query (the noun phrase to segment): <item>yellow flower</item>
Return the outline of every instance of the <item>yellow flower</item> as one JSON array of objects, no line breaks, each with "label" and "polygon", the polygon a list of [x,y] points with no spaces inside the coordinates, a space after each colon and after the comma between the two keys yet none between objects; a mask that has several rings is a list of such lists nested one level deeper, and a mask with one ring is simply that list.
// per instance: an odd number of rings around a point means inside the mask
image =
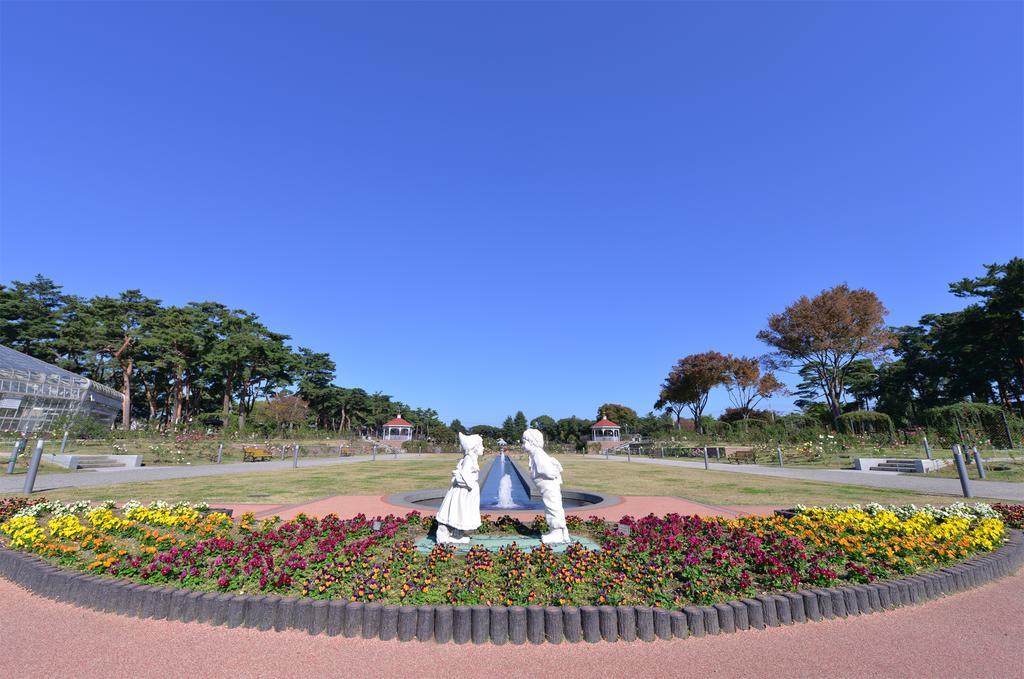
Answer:
[{"label": "yellow flower", "polygon": [[11,518],[0,526],[0,531],[11,537],[12,546],[33,551],[42,547],[46,539],[43,530],[39,527],[36,518],[28,516]]}]

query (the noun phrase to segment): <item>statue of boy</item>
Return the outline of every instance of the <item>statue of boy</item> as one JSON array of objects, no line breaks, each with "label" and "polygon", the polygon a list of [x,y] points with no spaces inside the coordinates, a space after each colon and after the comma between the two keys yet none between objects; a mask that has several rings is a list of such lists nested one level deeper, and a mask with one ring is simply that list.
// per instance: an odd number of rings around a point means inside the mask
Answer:
[{"label": "statue of boy", "polygon": [[524,432],[522,442],[529,455],[529,467],[532,478],[541,494],[545,509],[545,519],[551,531],[542,536],[542,543],[547,544],[567,543],[571,541],[567,528],[561,493],[562,474],[563,468],[557,460],[546,453],[543,448],[544,441],[542,432],[536,429],[528,429]]},{"label": "statue of boy", "polygon": [[446,544],[464,544],[471,541],[463,532],[474,530],[481,525],[480,504],[479,469],[478,458],[483,452],[483,441],[480,435],[465,435],[459,432],[459,439],[463,452],[463,457],[453,470],[451,486],[444,497],[436,518],[438,525],[436,535],[436,542]]}]

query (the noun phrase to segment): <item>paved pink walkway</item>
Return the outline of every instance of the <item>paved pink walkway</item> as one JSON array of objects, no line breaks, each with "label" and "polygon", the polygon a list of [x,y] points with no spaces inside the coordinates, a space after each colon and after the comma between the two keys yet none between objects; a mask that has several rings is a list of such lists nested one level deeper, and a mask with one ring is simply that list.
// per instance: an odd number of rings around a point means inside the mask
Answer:
[{"label": "paved pink walkway", "polygon": [[[623,496],[618,504],[596,509],[587,508],[571,509],[567,513],[586,517],[593,515],[609,520],[616,520],[625,515],[642,516],[649,514],[662,515],[673,512],[685,515],[716,516],[732,517],[752,514],[769,515],[779,506],[715,506],[670,496]],[[216,505],[235,509],[235,517],[249,511],[254,512],[257,519],[276,515],[289,520],[302,513],[312,516],[322,516],[334,513],[345,519],[360,513],[372,516],[409,513],[410,508],[389,503],[385,496],[334,496],[291,505],[223,504]],[[490,513],[494,516],[507,514],[524,517],[531,517],[540,512],[527,511],[495,510]],[[422,510],[432,514],[435,510]]]},{"label": "paved pink walkway", "polygon": [[464,646],[312,636],[297,632],[262,632],[165,621],[143,620],[93,612],[32,595],[0,578],[0,619],[3,623],[3,644],[0,650],[0,676],[7,677],[276,677],[542,677],[696,677],[935,678],[939,677],[1016,679],[1024,676],[1024,620],[1019,607],[1024,598],[1024,573],[977,589],[918,606],[853,618],[694,639],[652,642],[508,646]]}]

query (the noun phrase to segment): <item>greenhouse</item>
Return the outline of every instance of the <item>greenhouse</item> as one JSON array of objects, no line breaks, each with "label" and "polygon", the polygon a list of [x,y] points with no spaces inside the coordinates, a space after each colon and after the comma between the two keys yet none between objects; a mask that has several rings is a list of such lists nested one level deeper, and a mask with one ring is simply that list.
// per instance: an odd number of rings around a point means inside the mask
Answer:
[{"label": "greenhouse", "polygon": [[57,419],[72,419],[80,417],[92,417],[107,425],[112,425],[122,406],[122,395],[116,390],[7,347],[0,344],[0,431],[36,432],[51,429]]}]

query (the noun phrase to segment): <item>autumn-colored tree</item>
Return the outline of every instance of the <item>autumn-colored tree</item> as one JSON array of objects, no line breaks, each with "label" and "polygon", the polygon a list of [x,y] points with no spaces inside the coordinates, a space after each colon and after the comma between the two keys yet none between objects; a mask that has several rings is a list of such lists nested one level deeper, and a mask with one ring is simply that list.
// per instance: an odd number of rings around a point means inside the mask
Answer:
[{"label": "autumn-colored tree", "polygon": [[679,360],[669,374],[662,386],[658,401],[653,405],[657,409],[669,409],[674,413],[678,424],[683,409],[688,408],[693,415],[698,433],[703,433],[703,426],[701,418],[711,390],[715,387],[726,383],[729,358],[715,350],[687,356]]},{"label": "autumn-colored tree", "polygon": [[761,373],[761,364],[759,359],[751,357],[734,357],[730,355],[727,359],[727,364],[725,384],[730,400],[745,420],[762,399],[769,398],[773,395],[784,392],[784,385],[770,372]]},{"label": "autumn-colored tree", "polygon": [[266,417],[280,427],[286,426],[291,430],[296,424],[301,425],[307,422],[310,416],[309,404],[297,395],[281,394],[270,399],[267,404],[265,410]]},{"label": "autumn-colored tree", "polygon": [[770,315],[767,326],[756,337],[776,349],[773,357],[779,366],[812,366],[812,373],[825,397],[831,413],[834,426],[838,429],[842,406],[845,375],[850,365],[859,358],[881,358],[889,347],[894,344],[892,335],[883,322],[888,312],[874,292],[864,289],[851,290],[845,283],[822,292],[812,298],[804,296],[790,305],[781,313]]}]

